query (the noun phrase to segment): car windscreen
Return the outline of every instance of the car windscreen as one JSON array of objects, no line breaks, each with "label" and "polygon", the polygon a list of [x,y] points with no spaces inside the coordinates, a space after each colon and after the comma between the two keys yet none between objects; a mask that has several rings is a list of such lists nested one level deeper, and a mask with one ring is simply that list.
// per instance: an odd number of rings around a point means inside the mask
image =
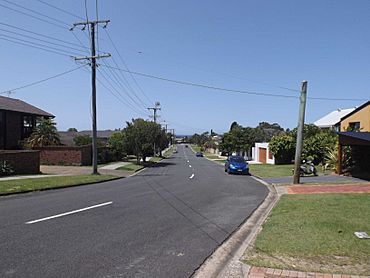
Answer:
[{"label": "car windscreen", "polygon": [[246,161],[241,157],[232,157],[234,158],[230,158],[231,163],[232,162],[239,163],[243,163]]}]

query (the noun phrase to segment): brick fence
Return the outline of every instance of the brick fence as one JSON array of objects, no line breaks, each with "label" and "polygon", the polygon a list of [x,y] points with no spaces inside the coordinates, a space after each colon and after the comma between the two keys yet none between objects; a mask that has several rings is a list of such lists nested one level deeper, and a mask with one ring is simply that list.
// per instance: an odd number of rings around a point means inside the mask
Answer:
[{"label": "brick fence", "polygon": [[37,150],[0,150],[0,161],[7,161],[11,167],[15,170],[16,174],[36,174],[40,173],[40,152]]},{"label": "brick fence", "polygon": [[92,153],[90,144],[85,146],[72,147],[70,146],[60,146],[40,147],[35,149],[40,151],[41,164],[54,165],[75,165],[82,166],[91,165],[92,161]]}]

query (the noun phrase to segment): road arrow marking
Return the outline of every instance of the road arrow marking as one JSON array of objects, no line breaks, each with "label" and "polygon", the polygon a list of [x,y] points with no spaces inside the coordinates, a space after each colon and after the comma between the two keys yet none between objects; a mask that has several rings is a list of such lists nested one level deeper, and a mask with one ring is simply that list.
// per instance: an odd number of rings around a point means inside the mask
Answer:
[{"label": "road arrow marking", "polygon": [[84,208],[72,211],[59,214],[43,218],[31,221],[26,222],[25,224],[33,224],[39,222],[48,220],[64,216],[77,213],[80,212],[88,210],[95,208],[104,206],[109,205],[113,203],[112,201],[108,202],[99,204]]}]

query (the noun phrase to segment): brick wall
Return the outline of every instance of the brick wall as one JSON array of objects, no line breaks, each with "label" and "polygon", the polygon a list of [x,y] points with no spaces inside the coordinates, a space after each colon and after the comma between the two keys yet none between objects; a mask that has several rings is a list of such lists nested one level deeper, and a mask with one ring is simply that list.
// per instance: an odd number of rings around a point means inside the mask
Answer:
[{"label": "brick wall", "polygon": [[58,146],[46,147],[34,148],[40,151],[41,164],[56,165],[76,165],[80,166],[85,165],[91,165],[91,157],[92,155],[91,150],[91,146],[86,146],[75,147],[63,146]]},{"label": "brick wall", "polygon": [[15,170],[16,174],[36,174],[40,173],[40,152],[35,150],[0,150],[0,161],[7,161],[11,167]]}]

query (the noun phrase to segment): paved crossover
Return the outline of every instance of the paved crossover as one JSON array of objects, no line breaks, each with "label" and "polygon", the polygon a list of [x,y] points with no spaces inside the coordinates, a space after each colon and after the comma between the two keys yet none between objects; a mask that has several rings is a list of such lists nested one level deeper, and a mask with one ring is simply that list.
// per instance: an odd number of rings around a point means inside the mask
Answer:
[{"label": "paved crossover", "polygon": [[189,277],[193,272],[253,211],[267,195],[267,189],[249,176],[230,176],[223,172],[222,167],[203,158],[197,158],[187,147],[179,146],[177,154],[165,160],[156,167],[147,169],[134,177],[93,185],[5,197],[0,198],[0,277]]}]

